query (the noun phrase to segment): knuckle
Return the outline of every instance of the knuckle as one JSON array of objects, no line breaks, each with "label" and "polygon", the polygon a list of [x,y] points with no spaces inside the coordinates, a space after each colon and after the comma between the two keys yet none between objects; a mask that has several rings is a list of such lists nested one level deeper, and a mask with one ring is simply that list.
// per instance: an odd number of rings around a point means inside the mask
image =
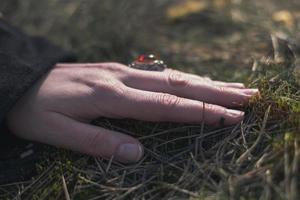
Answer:
[{"label": "knuckle", "polygon": [[114,98],[119,98],[124,96],[126,92],[125,90],[127,89],[121,84],[119,83],[111,83],[109,86],[108,93],[106,94],[110,95]]},{"label": "knuckle", "polygon": [[111,87],[115,88],[113,89],[114,93],[114,96],[117,97],[124,97],[126,94],[126,88],[121,84],[117,84]]},{"label": "knuckle", "polygon": [[105,94],[106,96],[110,96],[112,95],[116,97],[119,97],[124,95],[125,91],[125,87],[118,81],[110,79],[105,79],[105,78],[100,81],[94,83],[92,86],[93,93],[97,96]]},{"label": "knuckle", "polygon": [[204,113],[209,113],[207,112],[211,113],[215,113],[217,109],[215,105],[206,103],[204,103],[203,107]]},{"label": "knuckle", "polygon": [[158,103],[163,106],[169,108],[171,108],[179,104],[181,99],[176,96],[168,94],[163,94],[165,93],[161,94],[160,94],[157,99]]},{"label": "knuckle", "polygon": [[110,71],[111,72],[122,72],[126,70],[128,68],[122,64],[115,62],[110,62],[108,63],[103,63],[104,68]]},{"label": "knuckle", "polygon": [[168,81],[169,85],[177,87],[185,87],[189,85],[189,81],[184,75],[184,74],[178,71],[174,70],[170,70],[168,74]]},{"label": "knuckle", "polygon": [[215,86],[218,93],[221,94],[222,94],[226,92],[226,88],[221,86]]},{"label": "knuckle", "polygon": [[221,106],[207,103],[203,104],[205,105],[204,110],[205,108],[206,112],[209,112],[215,114],[223,114],[221,113],[225,112],[225,108]]}]

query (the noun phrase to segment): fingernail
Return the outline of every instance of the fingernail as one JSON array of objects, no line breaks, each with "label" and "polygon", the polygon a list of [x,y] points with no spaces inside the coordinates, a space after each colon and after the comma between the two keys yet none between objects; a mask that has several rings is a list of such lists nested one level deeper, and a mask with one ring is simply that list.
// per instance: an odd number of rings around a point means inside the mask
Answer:
[{"label": "fingernail", "polygon": [[143,154],[143,150],[141,146],[142,145],[137,144],[129,143],[125,144],[121,144],[118,149],[116,153],[116,155],[117,159],[123,162],[134,162],[139,161]]},{"label": "fingernail", "polygon": [[247,95],[254,95],[260,92],[259,91],[258,89],[243,89],[243,91],[242,92]]},{"label": "fingernail", "polygon": [[227,109],[227,114],[228,114],[233,117],[240,117],[244,116],[244,112],[237,110]]}]

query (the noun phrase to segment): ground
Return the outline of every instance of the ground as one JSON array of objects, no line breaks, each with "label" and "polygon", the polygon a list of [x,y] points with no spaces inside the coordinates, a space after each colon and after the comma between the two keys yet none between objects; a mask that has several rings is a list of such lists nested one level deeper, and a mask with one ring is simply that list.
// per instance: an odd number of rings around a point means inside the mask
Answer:
[{"label": "ground", "polygon": [[0,3],[2,16],[31,34],[44,35],[57,44],[76,52],[81,62],[116,61],[127,64],[140,53],[155,53],[167,62],[169,66],[188,72],[226,81],[240,81],[250,86],[260,88],[261,97],[252,100],[251,104],[246,108],[247,114],[243,123],[236,126],[217,129],[197,124],[150,123],[128,120],[96,119],[94,124],[134,135],[145,145],[145,156],[139,163],[132,165],[124,165],[99,158],[95,158],[49,147],[44,147],[42,159],[36,164],[38,174],[28,181],[1,186],[0,197],[10,199],[14,197],[22,199],[69,199],[111,199],[260,199],[299,199],[300,119],[299,63],[298,58],[300,51],[300,3],[296,0],[255,0],[251,1],[241,0],[152,0],[146,1],[134,0],[72,1],[7,0]]}]

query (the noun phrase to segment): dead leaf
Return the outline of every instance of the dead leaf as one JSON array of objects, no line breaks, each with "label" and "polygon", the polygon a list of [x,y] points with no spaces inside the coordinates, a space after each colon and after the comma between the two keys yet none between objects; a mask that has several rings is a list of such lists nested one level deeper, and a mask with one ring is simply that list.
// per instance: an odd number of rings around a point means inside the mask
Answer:
[{"label": "dead leaf", "polygon": [[179,3],[172,6],[167,9],[167,17],[170,19],[176,19],[181,18],[187,16],[191,14],[198,13],[202,11],[208,7],[206,6],[208,6],[206,2],[201,0],[186,0],[183,2]]},{"label": "dead leaf", "polygon": [[287,27],[289,28],[293,28],[295,23],[295,21],[293,15],[287,10],[283,10],[273,13],[272,18],[275,22],[277,22],[281,23]]}]

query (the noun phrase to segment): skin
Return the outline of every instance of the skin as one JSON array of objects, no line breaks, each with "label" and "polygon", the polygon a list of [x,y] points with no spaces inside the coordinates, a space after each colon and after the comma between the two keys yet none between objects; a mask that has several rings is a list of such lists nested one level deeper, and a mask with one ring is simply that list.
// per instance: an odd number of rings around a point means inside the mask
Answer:
[{"label": "skin", "polygon": [[222,121],[226,126],[237,124],[243,120],[244,112],[237,110],[248,102],[249,98],[258,93],[258,89],[246,89],[242,83],[228,83],[216,81],[190,74],[168,69],[162,72],[137,70],[118,63],[85,63],[81,64],[58,64],[47,74],[36,83],[17,103],[7,116],[8,126],[12,132],[19,137],[52,145],[92,155],[108,158],[112,156],[118,161],[125,163],[138,161],[143,155],[143,147],[137,139],[122,133],[109,130],[89,124],[92,120],[99,117],[120,118],[129,118],[148,121],[163,121],[176,122],[199,123],[203,121],[207,124],[216,126]]}]

